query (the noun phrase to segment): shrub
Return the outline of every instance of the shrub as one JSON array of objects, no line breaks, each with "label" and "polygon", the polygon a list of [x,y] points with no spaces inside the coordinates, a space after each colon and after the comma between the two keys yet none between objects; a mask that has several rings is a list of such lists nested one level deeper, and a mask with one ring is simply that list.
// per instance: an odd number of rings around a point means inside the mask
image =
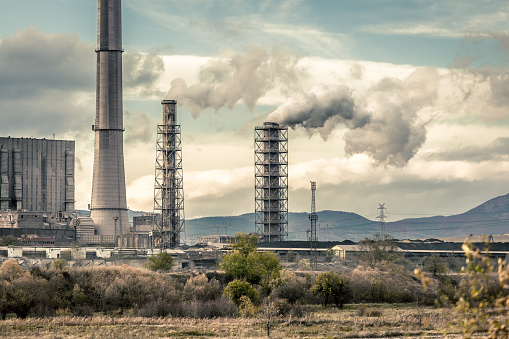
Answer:
[{"label": "shrub", "polygon": [[[504,260],[498,259],[498,271],[494,273],[495,267],[492,263],[489,252],[489,247],[483,252],[473,246],[467,238],[462,247],[465,252],[466,260],[466,266],[461,270],[465,277],[460,284],[456,309],[459,329],[464,338],[470,338],[477,332],[488,334],[487,338],[509,338],[509,319],[507,315],[509,311],[509,268]],[[414,272],[426,289],[434,282],[417,268]]]},{"label": "shrub", "polygon": [[249,282],[240,280],[234,280],[228,284],[224,291],[224,295],[231,299],[237,306],[240,304],[240,300],[242,296],[247,296],[252,302],[256,302],[259,298],[259,294]]},{"label": "shrub", "polygon": [[66,263],[64,259],[57,259],[52,262],[53,269],[54,268],[58,270],[62,270],[64,268],[65,264]]},{"label": "shrub", "polygon": [[10,281],[17,279],[22,276],[26,275],[26,273],[20,266],[15,259],[10,259],[8,260],[3,262],[1,266],[0,267],[0,279]]},{"label": "shrub", "polygon": [[324,306],[327,306],[328,301],[329,297],[332,297],[336,305],[343,309],[344,302],[348,299],[349,295],[348,286],[347,281],[341,277],[335,272],[331,271],[327,271],[319,275],[316,279],[311,289],[312,292],[323,297],[324,301]]},{"label": "shrub", "polygon": [[296,304],[290,303],[286,300],[284,299],[276,299],[276,300],[280,315],[283,316],[298,317],[302,317],[303,315],[303,310],[301,305],[300,304]]},{"label": "shrub", "polygon": [[153,271],[168,271],[172,269],[173,265],[173,259],[169,253],[165,252],[161,252],[156,255],[157,256],[152,256],[148,257],[146,262],[145,265],[146,268]]},{"label": "shrub", "polygon": [[7,235],[1,242],[2,246],[22,246],[23,244],[23,242],[14,236],[12,235]]},{"label": "shrub", "polygon": [[292,272],[287,270],[283,270],[280,275],[280,281],[278,285],[274,290],[273,293],[277,298],[286,300],[288,302],[293,304],[306,298],[308,291],[305,285],[305,282],[299,280],[296,275]]},{"label": "shrub", "polygon": [[308,259],[302,259],[298,262],[298,266],[299,270],[304,271],[310,271],[311,269],[310,260]]},{"label": "shrub", "polygon": [[34,278],[27,274],[9,282],[2,282],[1,287],[0,308],[3,316],[8,313],[15,313],[18,317],[23,318],[27,317],[32,311],[36,311],[41,315],[40,313],[47,313],[45,312],[40,312],[48,302],[49,289],[49,285],[46,280],[39,278]]},{"label": "shrub", "polygon": [[205,274],[201,274],[194,277],[189,278],[185,284],[183,292],[185,300],[193,300],[206,301],[218,299],[222,293],[222,288],[219,282],[214,278],[209,281]]},{"label": "shrub", "polygon": [[239,304],[239,315],[242,317],[255,317],[259,311],[258,309],[253,303],[249,297],[245,295],[240,297]]},{"label": "shrub", "polygon": [[435,254],[432,255],[427,257],[423,260],[423,262],[424,270],[431,273],[435,277],[442,274],[447,273],[448,269],[448,268],[443,259],[439,256]]},{"label": "shrub", "polygon": [[359,266],[354,270],[349,278],[353,299],[358,302],[388,302],[392,303],[403,302],[411,302],[418,301],[425,304],[432,304],[437,297],[436,287],[425,291],[422,287],[407,270],[394,264],[387,264],[374,268]]},{"label": "shrub", "polygon": [[399,252],[393,237],[390,235],[386,234],[382,237],[379,233],[375,233],[372,238],[366,238],[358,243],[358,244],[361,249],[361,260],[367,265],[372,267],[376,266],[385,262],[394,262],[404,257]]},{"label": "shrub", "polygon": [[223,261],[220,266],[224,270],[226,274],[237,279],[245,280],[250,283],[255,284],[260,284],[266,294],[270,293],[271,286],[270,285],[271,281],[279,277],[279,273],[282,267],[275,253],[267,252],[258,252],[256,246],[257,236],[243,233],[238,233],[235,237],[235,243],[232,245],[234,251],[223,256]]}]

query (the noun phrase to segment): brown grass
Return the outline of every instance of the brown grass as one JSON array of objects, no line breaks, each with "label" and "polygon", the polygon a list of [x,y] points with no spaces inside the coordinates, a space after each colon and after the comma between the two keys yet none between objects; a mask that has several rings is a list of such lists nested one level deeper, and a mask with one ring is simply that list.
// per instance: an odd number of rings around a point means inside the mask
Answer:
[{"label": "brown grass", "polygon": [[[105,316],[83,317],[61,316],[46,318],[8,319],[0,322],[0,337],[13,338],[154,338],[252,338],[266,337],[261,320],[254,318],[228,318],[202,319],[159,317],[146,318],[138,317],[122,317],[118,318]],[[445,309],[437,309],[426,307],[417,308],[408,305],[399,307],[392,305],[368,305],[369,310],[379,310],[378,316],[359,316],[358,305],[347,305],[346,309],[324,308],[318,306],[306,307],[305,315],[299,318],[285,317],[271,332],[271,338],[331,338],[420,337],[424,335],[441,338],[442,330],[451,319],[452,311]]]}]

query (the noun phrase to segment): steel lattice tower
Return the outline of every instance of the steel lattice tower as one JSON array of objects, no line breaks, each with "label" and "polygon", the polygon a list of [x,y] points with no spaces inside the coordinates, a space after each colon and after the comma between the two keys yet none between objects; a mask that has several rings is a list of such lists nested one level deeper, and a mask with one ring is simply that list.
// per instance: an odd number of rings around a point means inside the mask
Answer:
[{"label": "steel lattice tower", "polygon": [[310,230],[310,236],[309,240],[310,242],[314,242],[318,241],[316,223],[318,219],[318,215],[316,214],[315,201],[316,182],[311,181],[311,190],[312,194],[311,205],[311,212],[309,215],[309,219],[311,223]]},{"label": "steel lattice tower", "polygon": [[259,126],[255,127],[255,143],[254,147],[255,153],[255,228],[257,233],[262,235],[262,240],[270,242],[287,240],[288,234],[288,128],[273,122],[265,122],[263,126]]},{"label": "steel lattice tower", "polygon": [[161,212],[161,219],[159,229],[161,236],[160,247],[166,247],[173,248],[179,245],[182,241],[181,234],[185,229],[183,184],[182,158],[181,139],[181,132],[180,125],[177,125],[176,104],[176,100],[163,100],[163,124],[157,126],[157,136],[155,178],[154,205],[154,212]]},{"label": "steel lattice tower", "polygon": [[383,204],[379,204],[379,206],[378,210],[380,214],[376,217],[379,221],[379,230],[381,237],[382,241],[384,239],[385,227],[385,223],[387,219],[387,215],[384,213],[386,212],[385,203]]}]

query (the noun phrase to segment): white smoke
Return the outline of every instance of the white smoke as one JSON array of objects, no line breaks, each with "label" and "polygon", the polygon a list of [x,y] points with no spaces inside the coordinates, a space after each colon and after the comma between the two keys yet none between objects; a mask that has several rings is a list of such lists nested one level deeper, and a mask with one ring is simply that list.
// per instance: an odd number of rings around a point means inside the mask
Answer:
[{"label": "white smoke", "polygon": [[430,120],[424,120],[419,117],[419,111],[424,107],[433,105],[436,99],[440,77],[435,68],[419,68],[403,80],[388,78],[383,79],[372,87],[364,97],[354,98],[350,89],[343,85],[339,85],[334,88],[319,86],[315,86],[306,94],[300,94],[281,105],[267,117],[267,121],[272,121],[287,125],[293,128],[302,127],[311,133],[320,133],[325,140],[337,125],[341,124],[349,129],[344,135],[346,155],[351,155],[363,153],[371,157],[377,165],[391,165],[399,167],[405,166],[416,153],[426,140],[426,128]]},{"label": "white smoke", "polygon": [[244,54],[229,51],[226,55],[210,61],[199,70],[199,84],[188,85],[184,79],[178,78],[173,80],[167,98],[177,100],[179,104],[190,109],[195,119],[204,109],[211,108],[217,111],[223,107],[233,108],[233,106],[241,101],[252,111],[259,99],[276,86],[280,88],[282,93],[285,94],[295,90],[299,83],[300,78],[305,77],[305,70],[297,65],[299,58],[287,50],[280,48],[274,49],[270,52],[262,47],[251,48]]}]

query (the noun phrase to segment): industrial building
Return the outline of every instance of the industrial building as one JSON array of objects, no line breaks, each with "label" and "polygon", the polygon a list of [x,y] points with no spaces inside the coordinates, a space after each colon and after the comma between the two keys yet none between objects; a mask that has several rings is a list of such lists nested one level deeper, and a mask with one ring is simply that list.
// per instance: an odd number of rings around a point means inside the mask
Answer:
[{"label": "industrial building", "polygon": [[255,143],[254,147],[255,159],[255,232],[261,235],[261,240],[267,242],[287,240],[288,234],[288,128],[273,122],[266,122],[261,126],[255,127]]},{"label": "industrial building", "polygon": [[[47,224],[69,220],[74,212],[75,200],[75,190],[74,181],[75,171],[74,166],[75,142],[66,140],[0,137],[0,215],[6,216],[8,211],[21,211],[42,212],[40,225],[42,228],[42,218]],[[15,216],[10,212],[10,226],[5,226],[2,221],[0,227],[22,227],[19,222],[25,215]]]},{"label": "industrial building", "polygon": [[97,64],[96,95],[96,115],[95,124],[92,128],[95,132],[94,162],[91,210],[91,217],[94,222],[97,235],[111,235],[116,236],[128,232],[129,226],[127,210],[123,144],[123,131],[122,62],[122,51],[121,0],[98,0]]},{"label": "industrial building", "polygon": [[26,245],[45,246],[66,246],[75,241],[75,232],[73,225],[75,218],[75,157],[75,142],[66,140],[0,137],[0,240],[9,236],[14,237]]},{"label": "industrial building", "polygon": [[130,230],[131,233],[149,233],[152,231],[157,230],[157,225],[159,225],[161,221],[161,214],[148,213],[140,216],[133,216],[133,222],[132,226]]}]

